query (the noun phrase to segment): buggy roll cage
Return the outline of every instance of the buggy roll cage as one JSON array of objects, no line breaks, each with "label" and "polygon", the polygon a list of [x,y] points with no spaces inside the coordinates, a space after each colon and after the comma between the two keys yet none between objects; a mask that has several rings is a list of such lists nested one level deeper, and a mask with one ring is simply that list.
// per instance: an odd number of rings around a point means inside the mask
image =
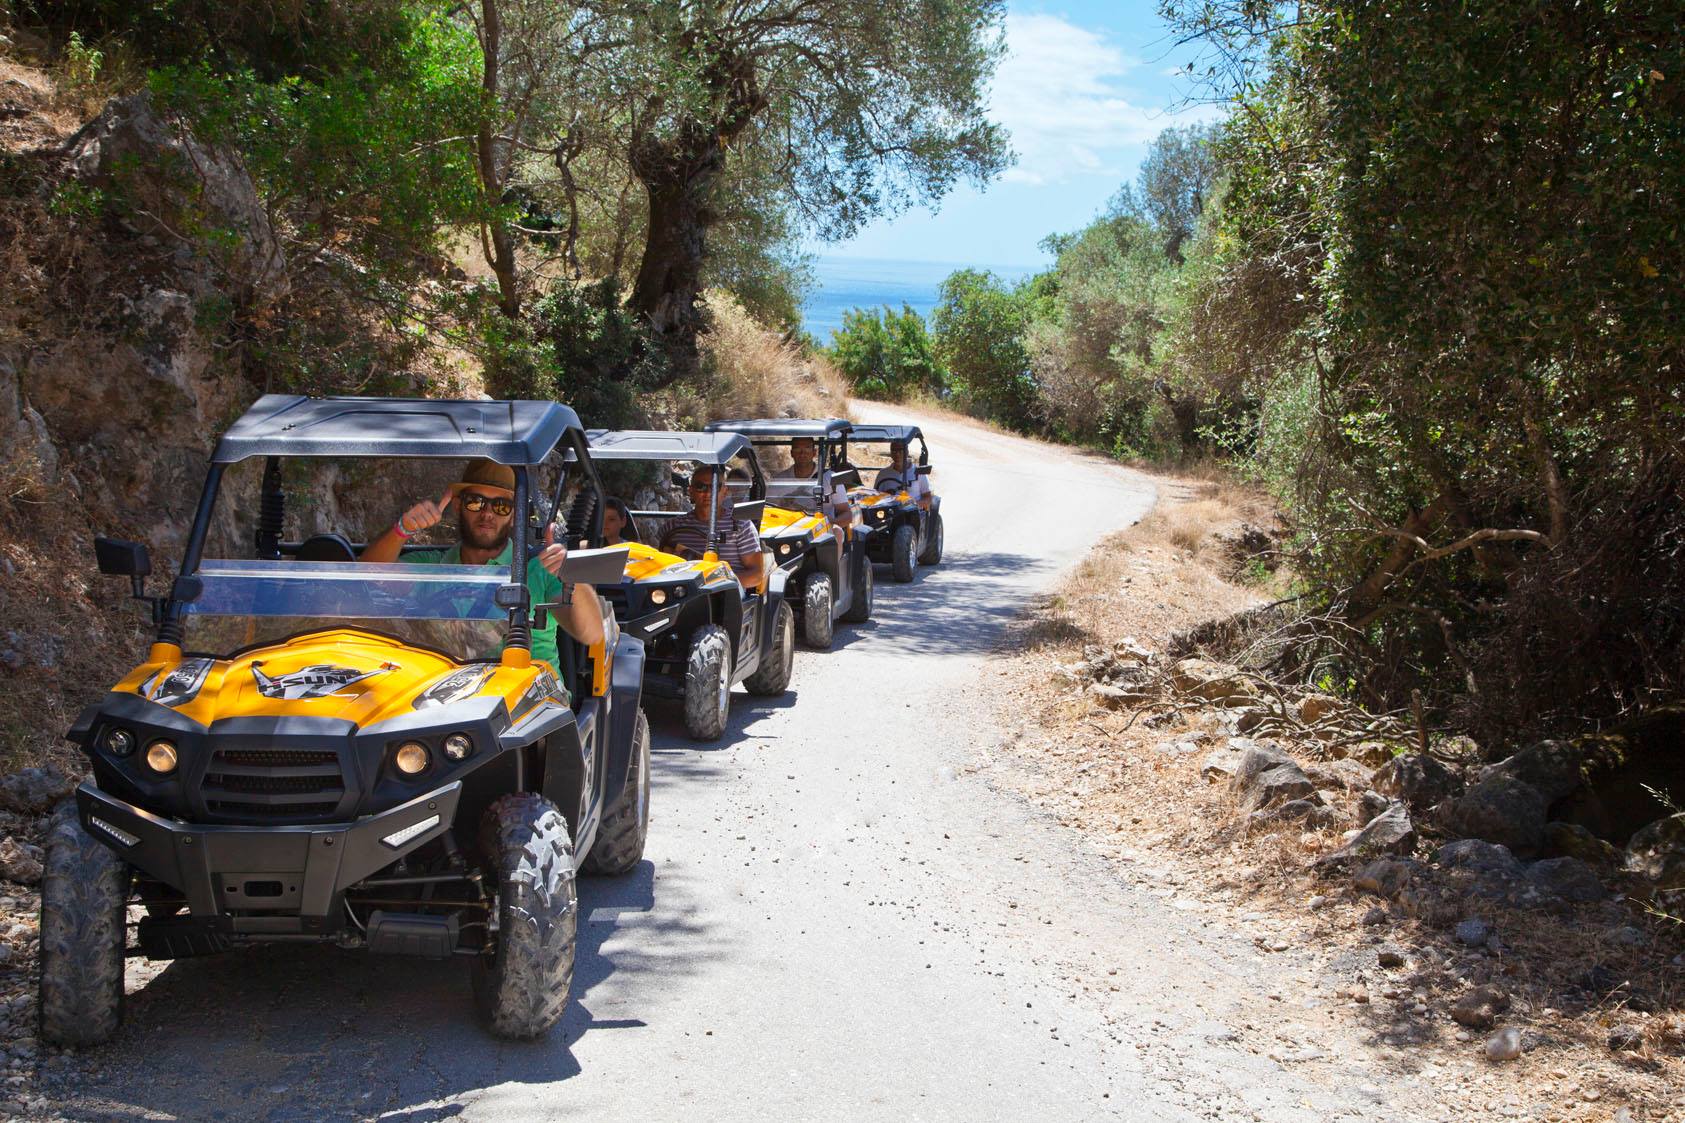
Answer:
[{"label": "buggy roll cage", "polygon": [[786,493],[795,493],[812,489],[822,505],[828,492],[835,448],[845,445],[853,426],[847,420],[831,418],[827,419],[735,419],[710,422],[704,426],[705,432],[740,434],[756,448],[786,445],[795,439],[804,438],[812,439],[816,446],[816,480],[770,481],[765,485],[768,491],[776,489]]},{"label": "buggy roll cage", "polygon": [[[509,581],[496,592],[496,604],[509,612],[507,647],[530,651],[532,603],[524,577],[541,529],[554,521],[576,464],[580,487],[568,524],[569,538],[593,547],[601,544],[602,486],[591,463],[584,431],[574,410],[560,403],[543,401],[453,401],[268,394],[258,399],[223,435],[212,454],[180,570],[168,594],[155,604],[159,644],[179,645],[182,633],[181,608],[199,597],[203,585],[197,576],[223,476],[229,466],[261,455],[265,460],[255,544],[259,558],[279,559],[302,545],[280,541],[286,506],[280,475],[280,459],[487,459],[514,469],[515,508]],[[533,496],[529,472],[560,450],[562,467],[551,497]],[[589,583],[601,580],[599,558],[564,565],[563,581]]]},{"label": "buggy roll cage", "polygon": [[911,441],[918,441],[918,450],[915,463],[921,470],[929,467],[929,455],[928,446],[920,428],[914,425],[854,425],[837,448],[832,465],[837,471],[856,467],[848,459],[848,444],[888,444],[896,442],[906,443],[911,451]]},{"label": "buggy roll cage", "polygon": [[[757,524],[766,493],[766,480],[751,442],[737,432],[622,430],[596,429],[586,433],[592,459],[655,462],[683,461],[713,468],[708,536],[711,547],[718,544],[718,514],[722,488],[731,486],[722,479],[724,472],[739,456],[746,461],[750,476],[747,501],[733,503],[733,512]],[[672,512],[633,510],[633,516],[670,517]]]}]

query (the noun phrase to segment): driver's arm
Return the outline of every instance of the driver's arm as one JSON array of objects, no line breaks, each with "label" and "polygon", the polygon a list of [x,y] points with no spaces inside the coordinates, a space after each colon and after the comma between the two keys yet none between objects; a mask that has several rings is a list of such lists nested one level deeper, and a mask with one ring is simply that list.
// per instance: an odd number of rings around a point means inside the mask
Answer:
[{"label": "driver's arm", "polygon": [[399,559],[403,543],[410,537],[437,524],[455,496],[448,490],[438,502],[423,501],[407,509],[383,535],[366,546],[360,557],[361,562],[393,562]]},{"label": "driver's arm", "polygon": [[566,616],[559,621],[564,629],[574,638],[583,644],[590,645],[602,642],[605,633],[600,601],[592,586],[587,584],[575,584]]}]

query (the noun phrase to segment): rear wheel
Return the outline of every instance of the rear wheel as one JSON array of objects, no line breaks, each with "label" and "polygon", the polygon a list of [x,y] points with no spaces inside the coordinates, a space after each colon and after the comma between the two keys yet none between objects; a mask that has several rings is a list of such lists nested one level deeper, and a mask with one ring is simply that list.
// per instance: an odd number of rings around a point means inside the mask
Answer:
[{"label": "rear wheel", "polygon": [[940,513],[936,511],[930,512],[925,546],[918,559],[921,564],[932,566],[939,564],[943,550],[943,525]]},{"label": "rear wheel", "polygon": [[40,926],[40,1026],[43,1039],[55,1045],[91,1046],[107,1041],[116,1031],[121,1019],[126,932],[125,923],[130,873],[128,867],[107,847],[82,830],[73,799],[60,805],[53,815],[47,839],[42,886]]},{"label": "rear wheel", "polygon": [[916,530],[912,525],[902,524],[894,530],[891,545],[891,560],[893,575],[897,582],[906,583],[913,581],[916,575]]},{"label": "rear wheel", "polygon": [[793,668],[794,644],[794,615],[787,601],[779,600],[772,632],[772,647],[763,653],[761,665],[744,682],[745,687],[752,695],[771,696],[781,694],[787,689]]},{"label": "rear wheel", "polygon": [[870,619],[873,607],[874,587],[874,573],[873,564],[862,543],[856,554],[854,592],[849,608],[845,611],[842,618],[847,622],[856,623],[864,622]]},{"label": "rear wheel", "polygon": [[806,580],[804,592],[802,622],[804,643],[809,647],[818,650],[827,650],[831,648],[834,634],[834,625],[832,613],[833,595],[831,580],[828,575],[816,572]]},{"label": "rear wheel", "polygon": [[625,787],[606,813],[591,849],[582,865],[582,872],[594,875],[617,876],[632,871],[642,859],[649,823],[650,761],[650,733],[645,715],[640,709],[635,716],[632,751]]},{"label": "rear wheel", "polygon": [[710,624],[698,629],[692,637],[687,661],[684,701],[684,715],[687,732],[695,740],[715,740],[724,733],[729,715],[729,668],[731,645],[726,631],[718,625]]},{"label": "rear wheel", "polygon": [[494,1035],[512,1039],[533,1039],[547,1032],[562,1016],[569,996],[576,948],[577,902],[571,837],[565,818],[552,803],[533,793],[517,793],[500,798],[487,810],[481,823],[480,848],[497,877],[497,896],[490,953],[477,959],[473,968],[474,991],[479,1012]]}]

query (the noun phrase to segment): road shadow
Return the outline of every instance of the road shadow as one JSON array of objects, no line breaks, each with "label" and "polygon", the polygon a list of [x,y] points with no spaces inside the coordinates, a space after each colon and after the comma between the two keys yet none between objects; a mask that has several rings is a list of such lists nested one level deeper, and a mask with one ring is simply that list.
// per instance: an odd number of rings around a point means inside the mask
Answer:
[{"label": "road shadow", "polygon": [[452,1118],[482,1089],[507,1085],[547,1085],[580,1073],[572,1048],[584,1036],[639,1028],[640,996],[679,986],[691,975],[708,972],[731,954],[730,937],[707,920],[699,889],[682,872],[645,862],[622,878],[580,878],[574,994],[560,1024],[539,1042],[499,1042],[477,1022],[466,959],[440,961],[387,957],[323,947],[275,945],[171,963],[127,997],[124,1027],[109,1046],[79,1055],[58,1072],[64,1086],[54,1094],[56,1109],[71,1119],[303,1120],[381,1117],[423,1122]]}]

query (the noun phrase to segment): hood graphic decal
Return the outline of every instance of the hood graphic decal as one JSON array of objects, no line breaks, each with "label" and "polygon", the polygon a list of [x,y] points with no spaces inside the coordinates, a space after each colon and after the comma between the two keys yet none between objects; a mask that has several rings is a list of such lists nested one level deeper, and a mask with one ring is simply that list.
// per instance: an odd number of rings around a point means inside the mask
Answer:
[{"label": "hood graphic decal", "polygon": [[154,702],[169,707],[178,707],[195,698],[202,687],[214,662],[211,658],[196,657],[185,660],[173,667],[158,671],[146,680],[140,688],[140,694]]},{"label": "hood graphic decal", "polygon": [[397,664],[385,663],[371,670],[364,671],[327,664],[311,665],[296,671],[272,677],[262,672],[260,660],[251,664],[252,675],[263,697],[290,701],[318,699],[330,697],[350,698],[356,695],[336,693],[341,689],[361,681],[398,669]]}]

